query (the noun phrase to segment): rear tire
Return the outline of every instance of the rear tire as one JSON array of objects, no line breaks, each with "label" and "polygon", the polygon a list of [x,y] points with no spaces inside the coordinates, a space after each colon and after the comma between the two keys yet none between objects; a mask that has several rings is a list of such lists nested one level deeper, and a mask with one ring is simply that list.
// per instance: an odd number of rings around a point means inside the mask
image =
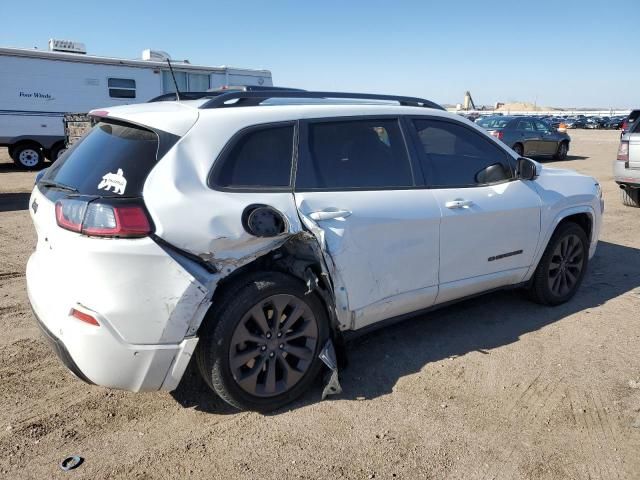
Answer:
[{"label": "rear tire", "polygon": [[582,281],[588,265],[589,243],[586,233],[577,223],[567,222],[559,225],[552,236],[533,276],[529,292],[531,299],[536,302],[545,305],[558,305],[566,302],[574,296]]},{"label": "rear tire", "polygon": [[561,142],[558,147],[557,151],[554,155],[553,158],[557,160],[562,160],[566,159],[568,152],[568,146],[567,142]]},{"label": "rear tire", "polygon": [[35,170],[42,168],[44,164],[44,154],[41,146],[34,142],[26,142],[17,145],[11,149],[11,156],[15,164],[22,169]]},{"label": "rear tire", "polygon": [[49,151],[48,157],[51,162],[55,162],[62,153],[66,150],[66,146],[63,142],[55,144]]},{"label": "rear tire", "polygon": [[640,189],[621,189],[621,198],[623,205],[631,207],[640,207]]},{"label": "rear tire", "polygon": [[226,402],[239,409],[267,412],[281,407],[294,400],[310,388],[321,370],[322,362],[318,356],[330,335],[327,314],[323,303],[315,293],[308,293],[305,285],[297,278],[278,272],[263,272],[250,275],[228,288],[216,301],[216,305],[208,314],[196,355],[198,367],[202,376],[211,389]]},{"label": "rear tire", "polygon": [[513,147],[514,152],[519,156],[521,157],[524,156],[524,149],[522,144],[518,143],[516,143]]}]

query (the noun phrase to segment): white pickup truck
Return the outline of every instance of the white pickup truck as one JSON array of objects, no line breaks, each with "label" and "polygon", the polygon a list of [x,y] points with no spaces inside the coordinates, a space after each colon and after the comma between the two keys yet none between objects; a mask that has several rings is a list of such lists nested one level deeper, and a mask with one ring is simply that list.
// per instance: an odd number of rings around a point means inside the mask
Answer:
[{"label": "white pickup truck", "polygon": [[638,120],[628,127],[628,131],[621,137],[616,161],[614,163],[614,178],[620,187],[623,204],[629,206],[640,207],[640,120]]}]

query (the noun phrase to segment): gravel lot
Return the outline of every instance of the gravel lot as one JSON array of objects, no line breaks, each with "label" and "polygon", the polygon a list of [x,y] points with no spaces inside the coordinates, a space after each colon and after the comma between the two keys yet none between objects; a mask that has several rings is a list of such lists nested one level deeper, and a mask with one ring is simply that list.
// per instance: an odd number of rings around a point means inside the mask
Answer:
[{"label": "gravel lot", "polygon": [[[16,170],[3,149],[0,154],[0,325],[4,333],[0,338],[0,478],[177,478],[187,476],[215,478],[320,478],[609,479],[640,478],[640,210],[622,206],[610,172],[619,137],[618,131],[574,131],[569,160],[552,164],[596,176],[603,186],[607,206],[600,245],[579,294],[566,305],[548,309],[528,302],[517,292],[490,294],[380,331],[351,342],[349,367],[341,373],[344,394],[321,402],[319,386],[287,410],[270,415],[232,412],[210,394],[192,371],[186,376],[177,392],[134,394],[85,385],[65,370],[42,338],[32,318],[25,291],[24,268],[36,240],[27,210],[28,196],[35,174]],[[79,453],[86,461],[75,471],[66,474],[57,467],[63,457]]]}]

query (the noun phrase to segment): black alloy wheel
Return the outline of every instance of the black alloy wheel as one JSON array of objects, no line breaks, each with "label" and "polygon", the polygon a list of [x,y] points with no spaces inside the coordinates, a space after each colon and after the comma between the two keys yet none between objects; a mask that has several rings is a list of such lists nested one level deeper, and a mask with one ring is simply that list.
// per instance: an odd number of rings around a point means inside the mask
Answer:
[{"label": "black alloy wheel", "polygon": [[229,352],[229,362],[232,374],[239,386],[249,394],[261,397],[270,397],[279,395],[293,388],[308,370],[312,362],[318,339],[318,330],[317,319],[307,304],[295,296],[287,294],[280,294],[265,298],[251,308],[239,322],[232,336]]}]

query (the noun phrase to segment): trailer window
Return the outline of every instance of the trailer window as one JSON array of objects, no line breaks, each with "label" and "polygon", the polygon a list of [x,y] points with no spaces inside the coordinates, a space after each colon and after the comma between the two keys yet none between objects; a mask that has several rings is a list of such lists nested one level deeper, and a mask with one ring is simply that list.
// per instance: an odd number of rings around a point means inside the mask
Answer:
[{"label": "trailer window", "polygon": [[131,79],[113,78],[108,78],[109,97],[114,98],[136,98],[136,85],[135,80]]},{"label": "trailer window", "polygon": [[209,75],[205,74],[193,74],[189,73],[188,76],[188,87],[189,91],[193,91],[197,92],[201,91],[205,91],[210,88],[209,79]]}]

